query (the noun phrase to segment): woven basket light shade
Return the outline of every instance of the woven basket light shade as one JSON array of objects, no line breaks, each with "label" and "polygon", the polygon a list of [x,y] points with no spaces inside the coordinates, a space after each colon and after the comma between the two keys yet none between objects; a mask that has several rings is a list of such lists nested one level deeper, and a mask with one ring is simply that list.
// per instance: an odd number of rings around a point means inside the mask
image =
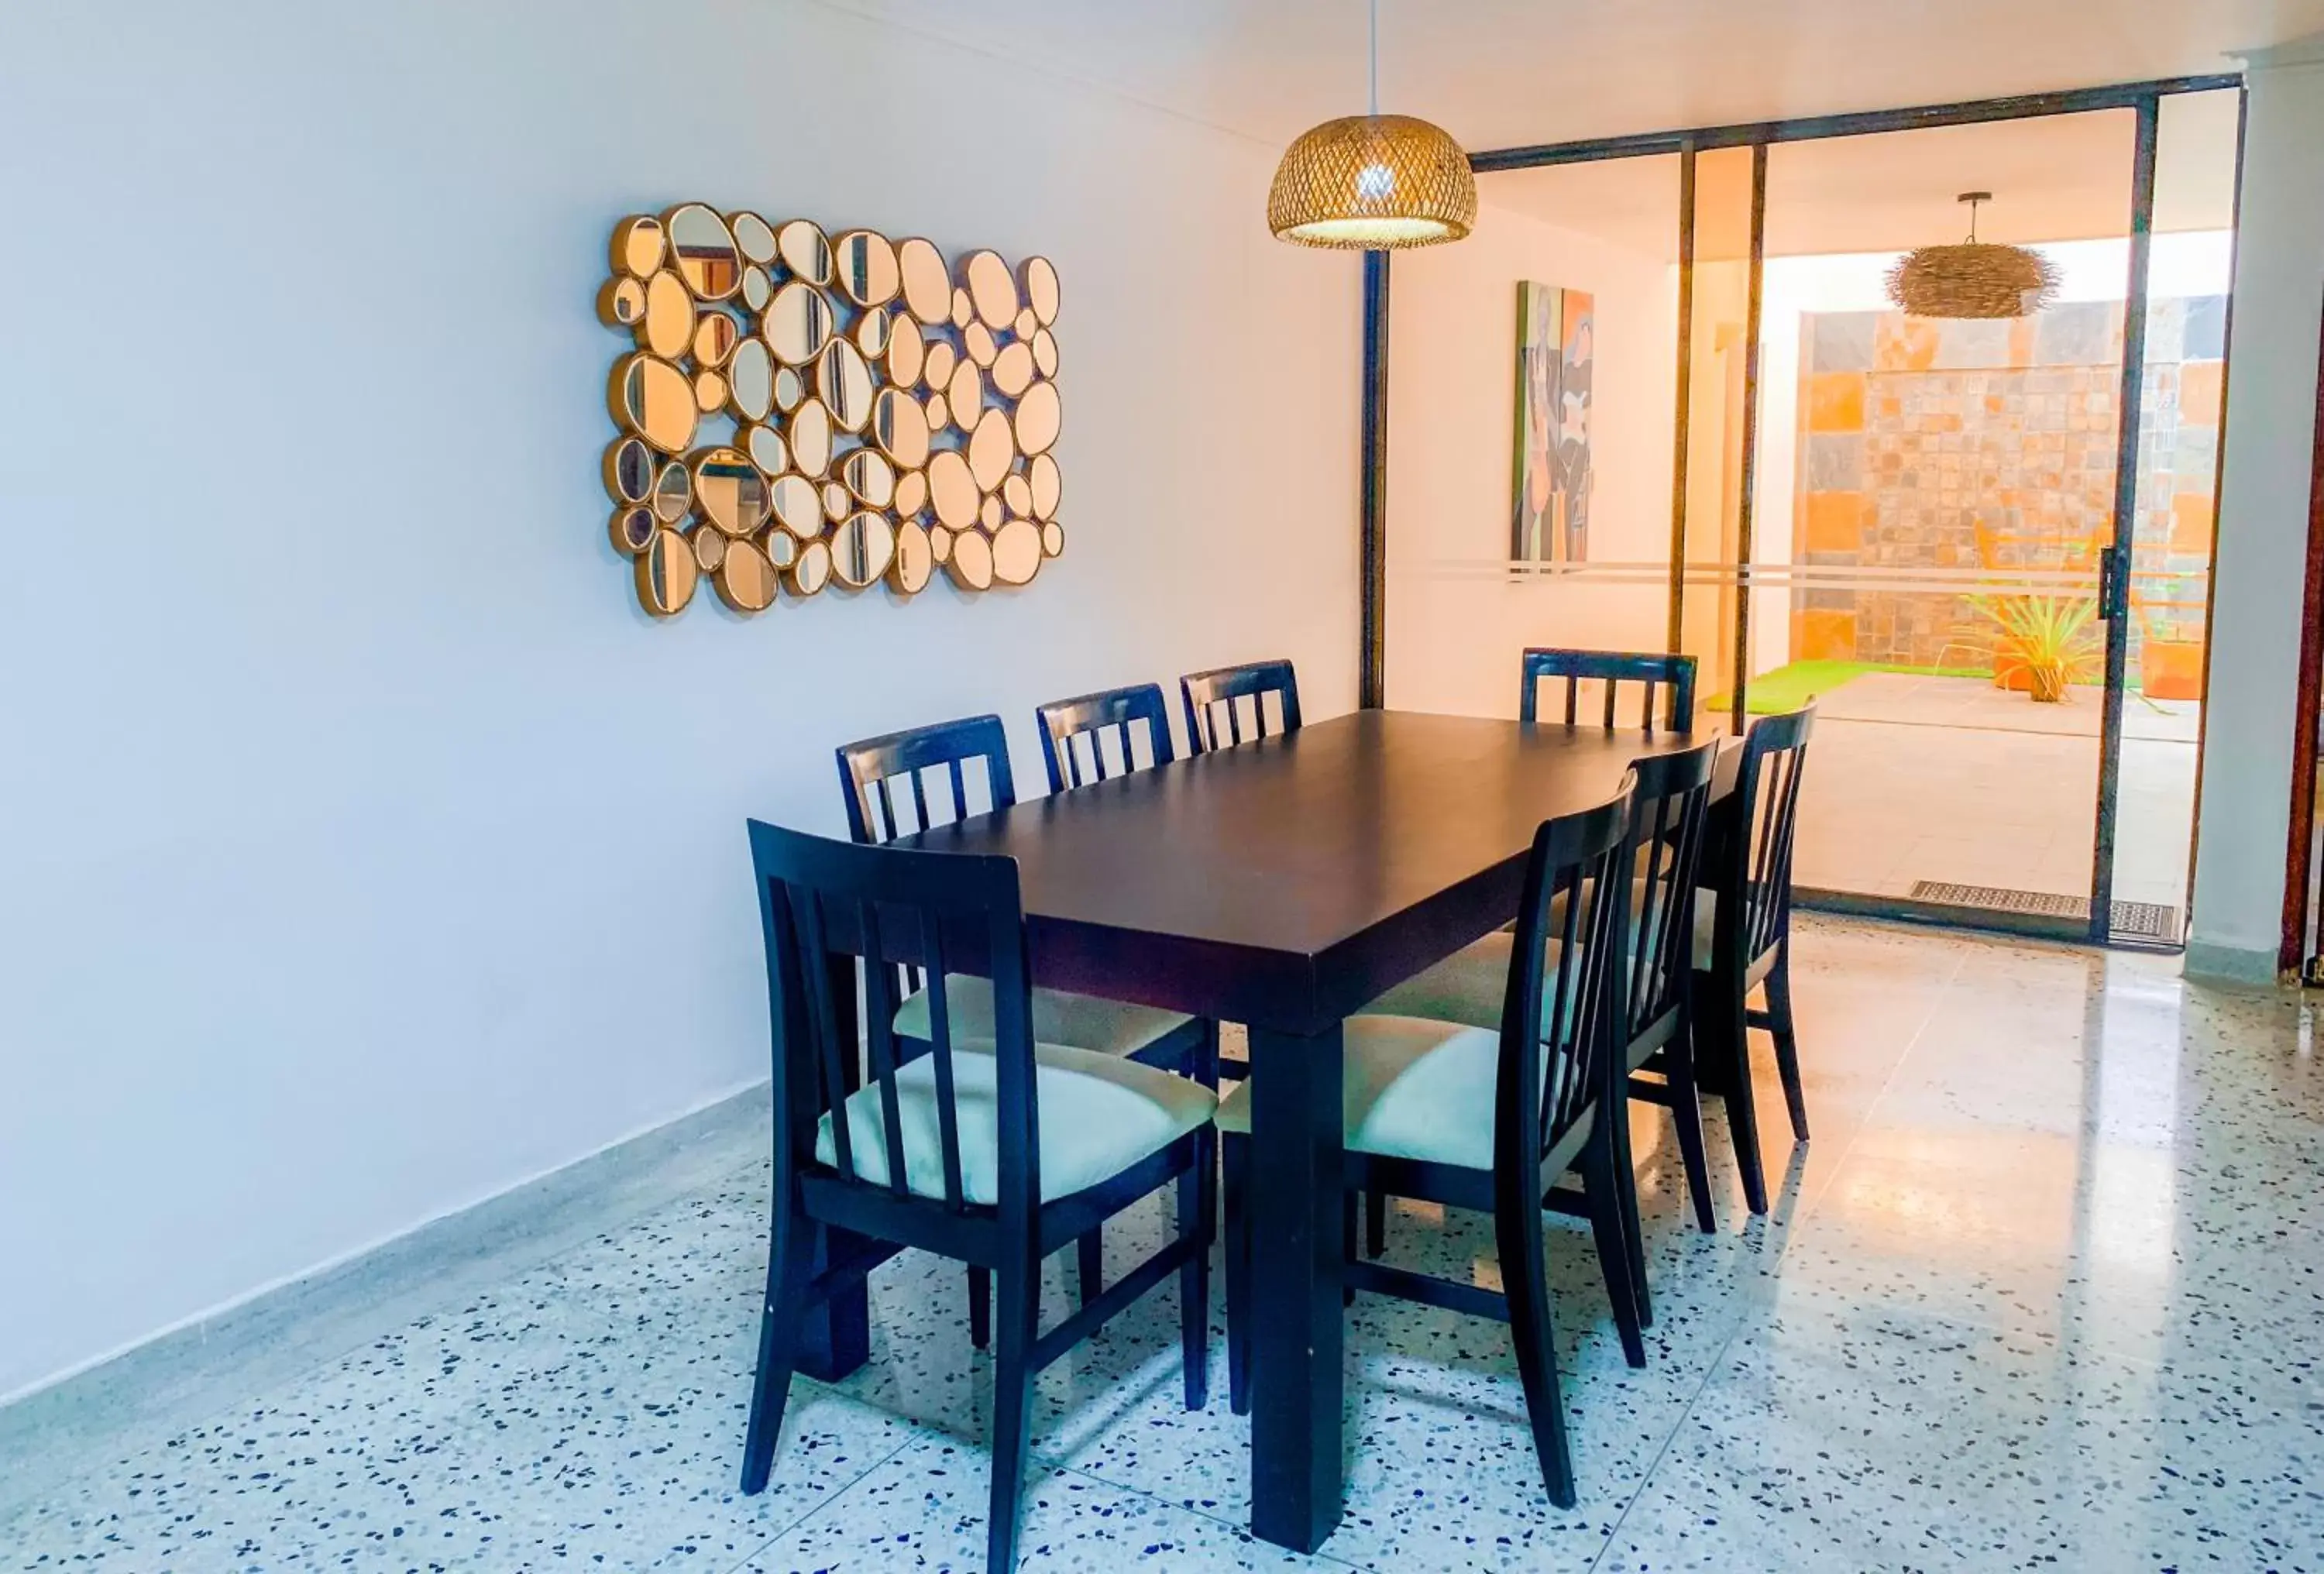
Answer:
[{"label": "woven basket light shade", "polygon": [[1467,155],[1447,133],[1429,122],[1400,115],[1343,116],[1310,129],[1292,143],[1277,168],[1268,199],[1268,224],[1276,237],[1300,244],[1346,249],[1397,249],[1461,240],[1471,232],[1478,207],[1475,183]]},{"label": "woven basket light shade", "polygon": [[2052,301],[2059,285],[2058,269],[2040,253],[2009,244],[1970,243],[1919,248],[1897,261],[1886,278],[1891,299],[1906,312],[1923,318],[1961,319],[2013,318],[2034,315]]}]

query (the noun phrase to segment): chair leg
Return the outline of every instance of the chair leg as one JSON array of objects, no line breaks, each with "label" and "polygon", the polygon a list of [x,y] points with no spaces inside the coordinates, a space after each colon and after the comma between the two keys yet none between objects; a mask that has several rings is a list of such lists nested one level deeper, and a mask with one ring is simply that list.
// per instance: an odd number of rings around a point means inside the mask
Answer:
[{"label": "chair leg", "polygon": [[1248,1182],[1250,1159],[1249,1138],[1236,1134],[1221,1134],[1223,1186],[1224,1266],[1228,1321],[1230,1408],[1234,1414],[1248,1415],[1250,1408],[1251,1312]]},{"label": "chair leg", "polygon": [[1788,968],[1788,941],[1780,949],[1765,982],[1777,1064],[1795,1140],[1804,1142],[1810,1138],[1797,1051]]},{"label": "chair leg", "polygon": [[[1357,1261],[1360,1204],[1358,1193],[1343,1191],[1342,1194],[1342,1262]],[[1353,1306],[1355,1293],[1353,1284],[1342,1282],[1342,1308]]]},{"label": "chair leg", "polygon": [[1039,1266],[1019,1252],[1015,1263],[1005,1262],[999,1275],[997,1352],[994,1385],[994,1422],[987,1565],[990,1574],[1009,1574],[1014,1569],[1019,1535],[1023,1477],[1029,1449],[1030,1393],[1035,1376],[1030,1361],[1039,1303]]},{"label": "chair leg", "polygon": [[1653,1312],[1646,1268],[1629,1117],[1627,1072],[1618,1083],[1609,1109],[1609,1135],[1613,1155],[1610,1171],[1616,1205],[1618,1209],[1632,1293],[1642,1328],[1653,1326]]},{"label": "chair leg", "polygon": [[1217,1173],[1215,1128],[1206,1126],[1198,1134],[1193,1167],[1177,1180],[1177,1224],[1180,1238],[1197,1242],[1198,1247],[1180,1269],[1182,1353],[1185,1409],[1197,1412],[1206,1407],[1210,1252],[1216,1209],[1213,1192]]},{"label": "chair leg", "polygon": [[970,1303],[970,1324],[973,1348],[980,1350],[988,1348],[991,1341],[991,1272],[984,1267],[970,1266],[967,1271]]},{"label": "chair leg", "polygon": [[1514,1203],[1504,1200],[1495,1209],[1495,1224],[1511,1330],[1536,1453],[1549,1497],[1557,1506],[1571,1508],[1577,1498],[1555,1362],[1554,1332],[1543,1242],[1541,1212],[1534,1199],[1525,1198]]},{"label": "chair leg", "polygon": [[802,1326],[807,1309],[802,1305],[812,1266],[815,1225],[788,1213],[788,1203],[779,1203],[770,1255],[759,1353],[744,1449],[742,1491],[753,1496],[766,1488],[779,1441],[791,1379],[798,1360]]},{"label": "chair leg", "polygon": [[1664,1053],[1669,1109],[1672,1115],[1699,1229],[1705,1233],[1715,1233],[1717,1225],[1710,1183],[1692,1040],[1692,1012],[1683,1006],[1677,1030]]},{"label": "chair leg", "polygon": [[1609,1132],[1594,1133],[1583,1154],[1582,1169],[1593,1237],[1627,1363],[1634,1368],[1646,1366],[1642,1322],[1632,1276],[1629,1247],[1625,1237],[1619,1197],[1618,1159]]},{"label": "chair leg", "polygon": [[1703,987],[1695,999],[1694,1022],[1702,1032],[1696,1043],[1724,1057],[1719,1070],[1724,1080],[1723,1093],[1740,1177],[1750,1212],[1763,1216],[1769,1209],[1757,1133],[1745,1014],[1747,991],[1739,974],[1731,977],[1720,972],[1700,980]]},{"label": "chair leg", "polygon": [[1365,1193],[1365,1256],[1376,1259],[1384,1255],[1388,1198],[1384,1192],[1372,1192]]},{"label": "chair leg", "polygon": [[1085,1305],[1098,1297],[1103,1287],[1102,1227],[1094,1229],[1076,1240],[1077,1276],[1081,1303]]}]

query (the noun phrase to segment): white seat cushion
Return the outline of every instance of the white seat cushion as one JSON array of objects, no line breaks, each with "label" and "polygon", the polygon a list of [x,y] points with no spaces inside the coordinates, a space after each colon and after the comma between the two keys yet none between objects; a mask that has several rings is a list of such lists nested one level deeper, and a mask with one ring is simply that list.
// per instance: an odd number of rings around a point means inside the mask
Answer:
[{"label": "white seat cushion", "polygon": [[[1489,1170],[1492,1164],[1494,1113],[1500,1044],[1497,1031],[1408,1017],[1362,1016],[1344,1023],[1343,1143],[1351,1151]],[[1239,1083],[1221,1103],[1216,1117],[1221,1131],[1246,1135],[1250,1132],[1250,1082]],[[1545,1077],[1555,1068],[1545,1060]]]},{"label": "white seat cushion", "polygon": [[[1114,1055],[1134,1055],[1194,1019],[1182,1013],[1036,987],[1032,993],[1032,1035],[1037,1043],[1060,1045]],[[950,1030],[955,1044],[995,1037],[992,988],[989,978],[948,973],[945,978]],[[908,996],[895,1014],[894,1026],[897,1033],[926,1042],[932,1038],[931,1016],[927,990]]]},{"label": "white seat cushion", "polygon": [[[1192,1081],[1114,1055],[1039,1043],[1035,1046],[1041,1201],[1055,1201],[1107,1180],[1204,1124],[1217,1106],[1214,1095]],[[964,1199],[989,1206],[997,1201],[997,1062],[988,1044],[982,1047],[956,1046],[952,1060]],[[945,1192],[935,1054],[929,1052],[906,1063],[895,1075],[907,1189],[916,1195],[943,1201]],[[852,1095],[844,1103],[855,1174],[862,1180],[884,1186],[890,1180],[881,1090],[874,1082]],[[827,1166],[838,1165],[832,1116],[827,1112],[819,1123],[815,1157]]]}]

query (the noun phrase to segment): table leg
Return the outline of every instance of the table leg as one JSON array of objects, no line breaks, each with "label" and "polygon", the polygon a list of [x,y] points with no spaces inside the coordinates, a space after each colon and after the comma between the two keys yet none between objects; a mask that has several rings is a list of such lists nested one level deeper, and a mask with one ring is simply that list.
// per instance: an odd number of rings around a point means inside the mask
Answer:
[{"label": "table leg", "polygon": [[[859,1284],[835,1296],[807,1315],[801,1337],[798,1370],[816,1379],[827,1382],[842,1378],[863,1366],[870,1357],[868,1287]],[[835,954],[828,961],[831,996],[842,1043],[861,1043],[857,959]],[[843,1243],[833,1239],[839,1232],[828,1229],[819,1231],[813,1272],[820,1273]],[[850,1091],[861,1085],[860,1054],[849,1058],[846,1064]]]},{"label": "table leg", "polygon": [[1303,1552],[1315,1551],[1336,1527],[1342,1511],[1342,1442],[1343,1395],[1342,1279],[1342,1034],[1338,1023],[1311,1038],[1250,1028],[1252,1091],[1250,1183],[1251,1258],[1253,1535]]}]

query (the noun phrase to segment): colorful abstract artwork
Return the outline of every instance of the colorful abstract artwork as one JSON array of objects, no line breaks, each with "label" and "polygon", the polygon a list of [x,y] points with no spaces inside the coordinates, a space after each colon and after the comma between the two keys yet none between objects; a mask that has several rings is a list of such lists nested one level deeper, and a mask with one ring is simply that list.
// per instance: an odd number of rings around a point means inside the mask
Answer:
[{"label": "colorful abstract artwork", "polygon": [[1588,292],[1522,281],[1517,288],[1512,557],[1528,563],[1578,564],[1587,560],[1590,496],[1592,483],[1591,431],[1594,327],[1593,297]]}]

